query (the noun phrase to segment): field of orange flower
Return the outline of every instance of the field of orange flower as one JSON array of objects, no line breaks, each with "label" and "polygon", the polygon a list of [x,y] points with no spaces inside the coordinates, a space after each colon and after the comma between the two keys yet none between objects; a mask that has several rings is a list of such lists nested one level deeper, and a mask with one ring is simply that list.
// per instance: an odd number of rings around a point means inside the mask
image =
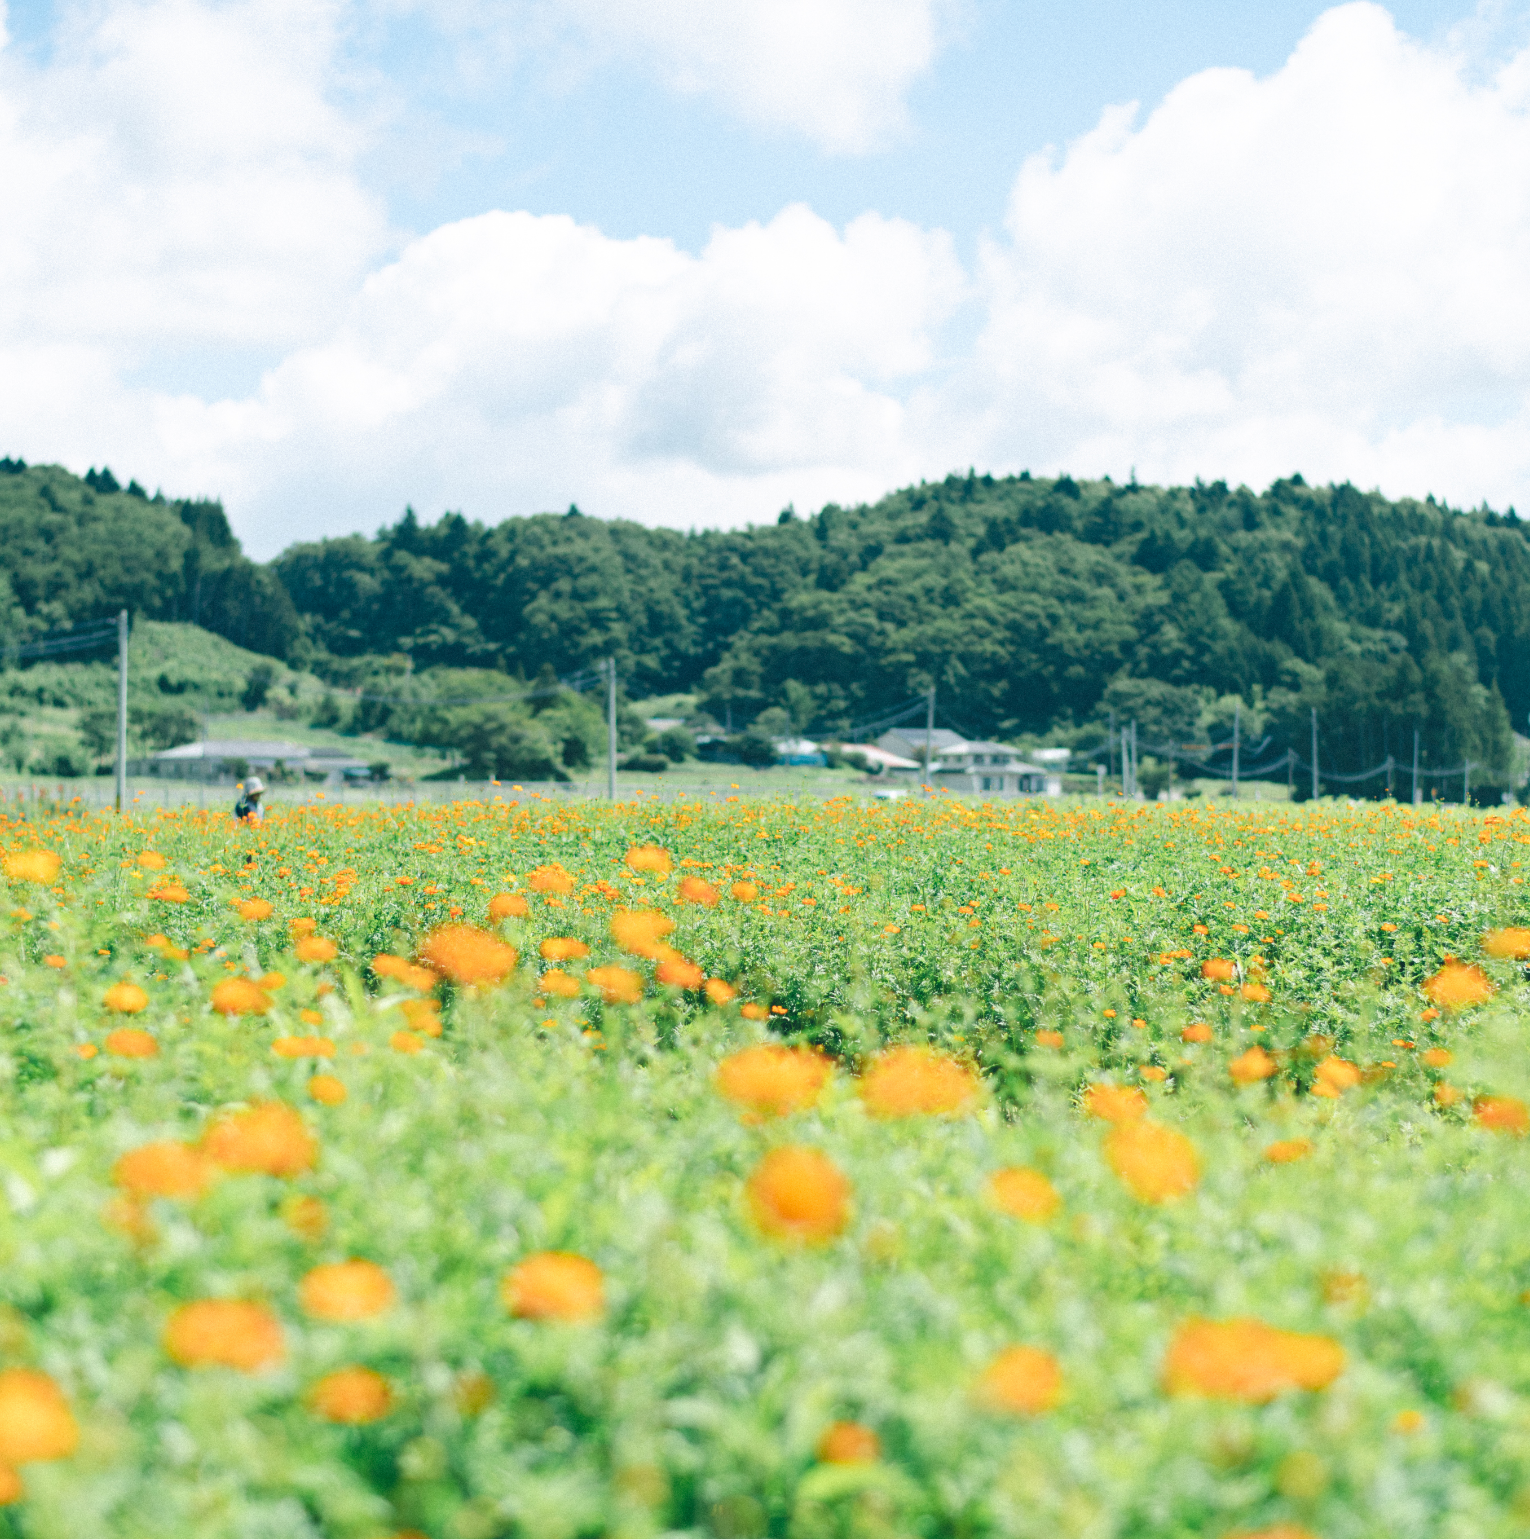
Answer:
[{"label": "field of orange flower", "polygon": [[1392,808],[964,804],[492,804],[273,811],[257,830],[191,811],[142,822],[73,814],[0,823],[0,1527],[25,1534],[1517,1534],[1530,1526],[1530,1241],[1521,1212],[1530,1127],[1525,978],[1530,820]]}]

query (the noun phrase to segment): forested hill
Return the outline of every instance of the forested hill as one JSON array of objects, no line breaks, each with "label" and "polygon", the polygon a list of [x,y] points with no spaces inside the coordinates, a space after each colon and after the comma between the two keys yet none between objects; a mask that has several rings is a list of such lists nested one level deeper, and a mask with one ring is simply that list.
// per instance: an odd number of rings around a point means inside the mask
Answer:
[{"label": "forested hill", "polygon": [[91,618],[124,602],[150,615],[187,619],[353,684],[400,666],[488,667],[530,677],[550,667],[561,675],[614,652],[629,696],[698,690],[714,714],[741,724],[764,707],[782,706],[803,730],[842,734],[937,681],[942,721],[963,731],[1003,737],[1080,729],[1113,708],[1153,738],[1189,741],[1220,733],[1239,696],[1246,730],[1305,751],[1311,707],[1320,711],[1325,766],[1359,768],[1392,753],[1408,759],[1417,727],[1426,763],[1508,765],[1511,723],[1523,730],[1530,712],[1530,540],[1513,509],[1503,516],[1283,479],[1261,494],[1220,484],[1168,489],[1099,481],[963,475],[898,491],[871,506],[835,507],[750,530],[685,534],[567,512],[478,524],[453,513],[425,526],[411,513],[379,533],[294,546],[265,569],[242,558],[216,503],[168,503],[86,484],[53,467],[0,474],[0,560],[14,598],[8,627]]},{"label": "forested hill", "polygon": [[1523,728],[1530,708],[1530,543],[1516,514],[1452,512],[1431,500],[1391,502],[1348,486],[1311,489],[1295,476],[1259,494],[1218,484],[1181,488],[970,475],[902,490],[876,503],[736,532],[685,534],[569,514],[510,519],[490,528],[451,515],[426,528],[410,515],[377,536],[294,546],[275,565],[317,644],[337,655],[408,651],[417,663],[450,662],[533,673],[549,662],[560,674],[614,651],[632,694],[699,688],[719,719],[730,706],[736,724],[766,706],[784,706],[804,730],[841,733],[937,680],[943,721],[966,732],[1007,736],[1085,723],[1112,707],[1156,738],[1191,740],[1231,725],[1231,694],[1242,694],[1252,730],[1306,748],[1310,707],[1321,712],[1324,762],[1336,769],[1409,756],[1417,726],[1426,764],[1506,764],[1510,719]]},{"label": "forested hill", "polygon": [[124,490],[108,469],[79,478],[55,466],[27,467],[22,460],[0,457],[0,645],[106,617],[124,607],[143,619],[194,622],[254,651],[284,657],[301,644],[304,629],[275,574],[244,557],[219,502],[151,497],[133,480]]}]

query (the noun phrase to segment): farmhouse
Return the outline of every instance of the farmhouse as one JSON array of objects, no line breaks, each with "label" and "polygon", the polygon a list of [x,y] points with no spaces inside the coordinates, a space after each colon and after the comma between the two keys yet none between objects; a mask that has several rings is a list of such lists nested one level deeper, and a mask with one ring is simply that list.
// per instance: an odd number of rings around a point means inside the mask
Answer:
[{"label": "farmhouse", "polygon": [[136,775],[215,782],[236,780],[253,771],[279,778],[285,772],[311,782],[352,782],[370,777],[369,765],[341,750],[282,741],[216,740],[185,744],[130,763],[129,772]]},{"label": "farmhouse", "polygon": [[[1016,750],[1005,744],[982,740],[968,740],[950,730],[936,729],[928,735],[934,758],[926,779],[930,785],[957,792],[1010,795],[1043,793],[1047,788],[1048,773],[1043,767],[1024,761]],[[918,728],[898,728],[884,733],[876,743],[884,751],[922,761],[926,745],[926,731]]]}]

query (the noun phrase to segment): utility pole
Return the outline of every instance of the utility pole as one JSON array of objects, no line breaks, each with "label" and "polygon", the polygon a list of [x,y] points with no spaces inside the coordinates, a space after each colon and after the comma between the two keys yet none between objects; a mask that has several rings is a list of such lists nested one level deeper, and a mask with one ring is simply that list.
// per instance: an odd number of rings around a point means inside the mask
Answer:
[{"label": "utility pole", "polygon": [[1103,764],[1096,764],[1097,784],[1097,795],[1103,799],[1105,793],[1104,788],[1106,768]]},{"label": "utility pole", "polygon": [[1469,807],[1470,803],[1469,790],[1470,769],[1474,766],[1470,760],[1465,760],[1463,766],[1463,806]]},{"label": "utility pole", "polygon": [[115,804],[117,815],[122,814],[126,797],[127,757],[127,692],[128,670],[128,610],[121,609],[117,618],[118,648],[118,671],[115,784]]},{"label": "utility pole", "polygon": [[[1138,767],[1137,722],[1132,718],[1129,731],[1130,747],[1129,759],[1130,769],[1130,784],[1128,794],[1135,799],[1138,789]],[[1122,776],[1125,781],[1125,769]]]},{"label": "utility pole", "polygon": [[[1107,773],[1113,778],[1115,773],[1116,755],[1116,718],[1114,709],[1110,709],[1108,720],[1107,757]],[[1124,762],[1123,764],[1123,792],[1124,790]]]},{"label": "utility pole", "polygon": [[1418,784],[1420,735],[1419,730],[1415,728],[1414,737],[1412,771],[1412,805],[1416,807],[1420,805],[1420,793]]},{"label": "utility pole", "polygon": [[932,784],[931,774],[936,693],[936,687],[933,680],[928,690],[925,753],[925,776],[927,784]]},{"label": "utility pole", "polygon": [[606,660],[608,677],[607,725],[608,729],[608,796],[613,803],[617,797],[616,765],[617,753],[617,688],[616,661],[613,655]]},{"label": "utility pole", "polygon": [[1235,713],[1233,735],[1232,782],[1234,799],[1239,796],[1239,772],[1241,713],[1241,699],[1235,702]]},{"label": "utility pole", "polygon": [[1393,787],[1395,766],[1394,757],[1389,751],[1385,763],[1385,788],[1388,799],[1395,796]]},{"label": "utility pole", "polygon": [[1317,717],[1315,707],[1311,711],[1311,759],[1312,799],[1317,801],[1319,794],[1318,735]]}]

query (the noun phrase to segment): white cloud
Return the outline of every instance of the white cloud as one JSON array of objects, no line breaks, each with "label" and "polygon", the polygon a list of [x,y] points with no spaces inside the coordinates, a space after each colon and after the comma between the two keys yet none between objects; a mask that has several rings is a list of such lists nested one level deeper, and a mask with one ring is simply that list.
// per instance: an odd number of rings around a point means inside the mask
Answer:
[{"label": "white cloud", "polygon": [[859,154],[885,146],[906,130],[905,94],[935,60],[952,0],[731,0],[726,5],[706,0],[560,0],[596,47],[643,59],[674,91],[707,96],[750,123],[799,133],[833,154]]},{"label": "white cloud", "polygon": [[1113,109],[1064,155],[1032,157],[1015,183],[1007,224],[1010,239],[987,253],[991,314],[968,387],[985,420],[967,430],[987,457],[1172,478],[1231,475],[1259,484],[1291,472],[1505,503],[1530,491],[1530,199],[1530,54],[1520,54],[1481,81],[1468,58],[1409,41],[1377,5],[1351,4],[1322,16],[1283,68],[1264,81],[1238,70],[1207,71],[1183,82],[1139,128],[1132,108]]},{"label": "white cloud", "polygon": [[[697,258],[660,239],[614,240],[562,216],[492,213],[442,228],[416,242],[369,280],[331,337],[286,359],[247,401],[160,400],[157,435],[196,483],[232,487],[269,512],[250,538],[264,550],[313,533],[313,504],[391,514],[407,495],[428,508],[456,502],[488,516],[579,501],[589,508],[676,523],[765,515],[792,498],[875,494],[887,475],[914,472],[905,388],[931,364],[934,332],[961,294],[962,277],[946,236],[866,215],[839,233],[805,208],[792,207],[767,224],[719,231]],[[304,499],[283,504],[281,489],[301,485]]]},{"label": "white cloud", "polygon": [[387,237],[383,212],[350,173],[359,134],[324,96],[334,20],[330,7],[307,0],[246,0],[213,8],[187,0],[131,0],[108,6],[80,4],[63,12],[46,67],[33,67],[13,47],[0,52],[0,180],[6,208],[0,223],[0,417],[16,450],[82,462],[110,455],[120,464],[151,460],[146,393],[129,382],[162,375],[173,361],[192,356],[213,376],[229,355],[272,359],[314,333],[349,296]]}]

